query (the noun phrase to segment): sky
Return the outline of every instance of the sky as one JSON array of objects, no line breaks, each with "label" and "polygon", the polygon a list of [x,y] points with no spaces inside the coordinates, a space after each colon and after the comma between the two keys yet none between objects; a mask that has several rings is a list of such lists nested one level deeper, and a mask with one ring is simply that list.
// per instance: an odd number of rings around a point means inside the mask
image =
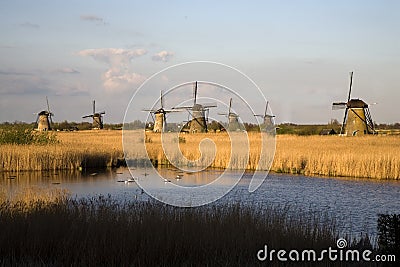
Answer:
[{"label": "sky", "polygon": [[[400,121],[400,113],[396,108],[400,98],[400,1],[183,1],[37,1],[1,0],[0,6],[0,122],[15,121],[33,122],[37,119],[34,114],[46,108],[46,95],[55,121],[84,121],[81,117],[92,112],[92,99],[96,99],[96,111],[105,111],[104,123],[115,123],[122,122],[130,100],[145,81],[166,68],[187,62],[198,61],[216,62],[233,67],[251,78],[266,98],[246,92],[247,88],[237,88],[238,94],[244,94],[257,114],[264,111],[266,100],[270,103],[270,110],[276,117],[276,122],[311,123],[326,123],[333,119],[342,120],[343,111],[331,111],[332,102],[346,100],[349,86],[349,72],[354,71],[352,98],[360,98],[371,104],[370,109],[373,120],[379,123],[392,123]],[[137,101],[139,110],[153,105],[159,94],[159,87],[141,93],[144,98]],[[165,91],[175,85],[167,73],[163,77],[167,83],[160,85]],[[188,98],[192,89],[188,87]]]}]

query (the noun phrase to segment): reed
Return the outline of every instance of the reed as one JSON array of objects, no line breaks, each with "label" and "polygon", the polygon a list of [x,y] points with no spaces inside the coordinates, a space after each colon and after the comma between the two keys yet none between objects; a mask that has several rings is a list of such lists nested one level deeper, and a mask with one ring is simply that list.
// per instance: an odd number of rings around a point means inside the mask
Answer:
[{"label": "reed", "polygon": [[33,170],[37,171],[50,170],[89,168],[99,168],[110,167],[119,163],[123,158],[121,135],[121,131],[83,131],[79,132],[63,132],[57,133],[57,138],[58,142],[52,144],[40,145],[0,145],[0,161],[1,159],[0,171],[18,171]]},{"label": "reed", "polygon": [[[354,137],[322,136],[301,136],[280,135],[276,136],[276,151],[271,170],[276,172],[295,173],[310,175],[337,176],[382,179],[400,179],[400,136],[376,136]],[[88,168],[93,167],[110,167],[123,163],[122,131],[81,131],[79,132],[63,132],[57,133],[58,143],[43,145],[0,145],[0,171],[45,170]],[[167,158],[162,148],[160,134],[136,132],[132,137],[131,143],[134,147],[127,152],[130,159],[142,159],[148,157],[159,164],[169,164],[169,162],[180,164],[204,165],[216,168],[247,169],[267,169],[267,163],[258,164],[261,146],[261,136],[257,133],[249,133],[249,159],[242,153],[237,153],[231,149],[231,143],[226,133],[188,134],[182,134],[177,138],[171,140],[180,150],[169,153]],[[210,139],[215,145],[215,154],[213,146],[201,146],[201,140]],[[143,142],[147,147],[143,151]]]},{"label": "reed", "polygon": [[[38,201],[4,201],[0,203],[0,265],[53,266],[221,266],[252,266],[263,264],[257,260],[256,253],[267,244],[270,248],[305,249],[314,249],[318,251],[335,245],[337,235],[334,222],[322,214],[295,210],[289,207],[271,207],[243,206],[239,204],[217,204],[194,208],[179,208],[152,201],[146,202],[120,202],[107,197],[100,196],[94,198],[74,199],[61,197],[49,202]],[[320,266],[325,266],[327,262],[322,262]],[[280,263],[272,262],[272,266]]]}]

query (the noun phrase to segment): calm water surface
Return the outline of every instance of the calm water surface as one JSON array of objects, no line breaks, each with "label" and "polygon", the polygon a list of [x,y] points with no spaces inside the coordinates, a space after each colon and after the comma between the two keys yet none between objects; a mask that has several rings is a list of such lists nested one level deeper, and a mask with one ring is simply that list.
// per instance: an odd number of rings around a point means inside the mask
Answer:
[{"label": "calm water surface", "polygon": [[[217,202],[219,203],[238,202],[259,207],[264,205],[287,206],[304,211],[309,211],[325,213],[336,218],[341,231],[354,235],[367,232],[373,235],[376,234],[377,213],[400,213],[400,181],[381,181],[362,179],[323,178],[281,174],[270,174],[258,190],[252,193],[248,193],[248,184],[252,174],[247,173],[236,187],[228,194]],[[23,172],[18,174],[0,173],[0,184],[11,197],[25,188],[32,187],[58,188],[68,190],[72,196],[81,197],[104,195],[110,195],[114,198],[121,200],[146,200],[150,197],[135,183],[125,183],[131,176],[128,169],[101,170],[80,172]],[[206,184],[217,178],[222,172],[211,170],[199,173],[182,173],[172,169],[163,168],[157,171],[173,183],[185,186],[196,186]],[[151,177],[156,177],[154,170],[144,169],[131,169],[133,174],[140,182]],[[160,182],[154,185],[156,189],[165,190],[168,185],[160,178]],[[238,172],[232,171],[228,174],[237,178]],[[181,180],[176,180],[177,175],[181,175]],[[214,193],[210,188],[210,194]]]}]

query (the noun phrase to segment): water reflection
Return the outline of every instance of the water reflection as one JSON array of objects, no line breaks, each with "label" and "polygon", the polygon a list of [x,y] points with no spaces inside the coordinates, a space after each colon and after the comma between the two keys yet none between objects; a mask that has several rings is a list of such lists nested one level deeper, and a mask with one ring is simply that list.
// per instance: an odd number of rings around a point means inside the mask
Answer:
[{"label": "water reflection", "polygon": [[[336,218],[340,228],[347,233],[357,234],[361,232],[376,233],[376,227],[377,213],[400,213],[400,181],[384,181],[361,179],[349,179],[323,178],[275,174],[270,174],[259,189],[252,193],[248,193],[248,186],[253,173],[246,173],[241,181],[231,192],[216,203],[238,202],[260,208],[266,205],[290,206],[296,210],[306,212],[311,211],[330,214]],[[83,172],[75,171],[0,173],[0,186],[10,195],[25,187],[36,186],[65,189],[69,191],[72,196],[83,197],[87,196],[108,195],[121,200],[148,200],[149,198],[135,182],[124,182],[131,178],[128,168],[107,170],[96,170]],[[219,170],[209,170],[200,173],[180,172],[171,168],[162,168],[157,170],[168,182],[156,174],[155,170],[138,168],[131,171],[140,182],[156,178],[160,181],[154,185],[158,190],[165,192],[172,183],[186,187],[190,187],[208,184],[216,179],[223,172]],[[213,190],[218,190],[218,183],[206,193],[213,194]],[[182,196],[182,198],[200,198],[205,196]],[[233,177],[238,174],[234,171],[228,173]]]}]

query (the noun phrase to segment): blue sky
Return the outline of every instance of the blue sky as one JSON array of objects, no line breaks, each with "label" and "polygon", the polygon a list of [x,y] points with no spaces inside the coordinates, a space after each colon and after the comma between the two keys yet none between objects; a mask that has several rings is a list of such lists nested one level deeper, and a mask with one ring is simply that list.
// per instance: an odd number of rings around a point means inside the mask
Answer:
[{"label": "blue sky", "polygon": [[[31,122],[35,120],[33,113],[38,112],[45,107],[45,97],[48,96],[56,121],[81,121],[81,116],[91,112],[91,100],[96,98],[98,110],[106,110],[105,122],[121,122],[130,98],[143,81],[155,73],[169,66],[189,61],[198,60],[214,61],[233,66],[246,74],[255,81],[271,104],[272,110],[279,122],[312,123],[326,123],[332,118],[342,119],[342,111],[331,111],[331,102],[346,100],[350,71],[354,71],[353,97],[358,97],[369,103],[378,102],[370,108],[374,121],[391,123],[400,121],[398,112],[395,107],[400,99],[399,81],[400,59],[400,3],[396,1],[151,1],[12,1],[2,0],[0,4],[0,121],[20,121]],[[251,100],[254,109],[262,111],[266,103],[255,97]],[[153,104],[143,100],[143,107]]]}]

